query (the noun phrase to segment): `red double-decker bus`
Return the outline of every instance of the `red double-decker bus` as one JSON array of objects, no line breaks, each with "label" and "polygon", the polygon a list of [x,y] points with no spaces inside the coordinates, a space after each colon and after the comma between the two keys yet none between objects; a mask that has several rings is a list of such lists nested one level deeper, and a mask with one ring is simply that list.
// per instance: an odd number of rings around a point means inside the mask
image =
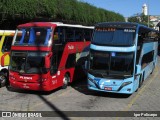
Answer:
[{"label": "red double-decker bus", "polygon": [[[75,25],[65,24],[57,22],[34,22],[30,23],[23,24],[18,26],[15,34],[11,49],[11,55],[10,53],[11,58],[9,68],[9,78],[10,84],[12,88],[17,88],[30,90],[43,91],[50,91],[59,87],[66,88],[68,84],[81,75],[83,72],[82,70],[87,56],[89,52],[87,48],[89,47],[92,34],[93,30],[93,27],[79,25]],[[22,32],[22,36],[18,38],[17,34],[19,31]]]}]

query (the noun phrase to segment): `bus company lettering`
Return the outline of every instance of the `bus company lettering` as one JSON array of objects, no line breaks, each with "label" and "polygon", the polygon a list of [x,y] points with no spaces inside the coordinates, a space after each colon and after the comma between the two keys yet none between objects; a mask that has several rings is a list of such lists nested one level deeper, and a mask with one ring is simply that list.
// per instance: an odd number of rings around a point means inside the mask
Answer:
[{"label": "bus company lettering", "polygon": [[52,82],[53,86],[55,84],[57,84],[57,80],[53,80]]},{"label": "bus company lettering", "polygon": [[20,79],[31,80],[32,80],[32,77],[30,77],[20,76]]},{"label": "bus company lettering", "polygon": [[73,45],[68,45],[68,49],[70,50],[75,48],[74,47]]}]

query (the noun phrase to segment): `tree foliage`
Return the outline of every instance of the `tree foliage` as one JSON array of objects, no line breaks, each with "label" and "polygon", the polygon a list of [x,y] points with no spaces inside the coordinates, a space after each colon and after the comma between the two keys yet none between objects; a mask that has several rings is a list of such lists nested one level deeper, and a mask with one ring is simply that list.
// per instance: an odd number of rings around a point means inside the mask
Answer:
[{"label": "tree foliage", "polygon": [[[137,14],[134,16],[132,16],[128,18],[129,23],[130,22],[134,22],[142,24],[146,26],[148,26],[148,16],[143,14]],[[149,26],[152,27],[154,26],[152,22],[149,22]]]},{"label": "tree foliage", "polygon": [[82,2],[80,2],[76,0],[0,0],[0,13],[1,21],[2,21],[6,19],[14,20],[18,18],[19,19],[24,19],[31,20],[35,18],[41,17],[42,18],[47,18],[51,20],[57,19],[61,20],[72,21],[88,24],[86,25],[92,25],[98,22],[120,21],[124,21],[124,17],[118,13],[117,13],[93,6],[88,3]]}]

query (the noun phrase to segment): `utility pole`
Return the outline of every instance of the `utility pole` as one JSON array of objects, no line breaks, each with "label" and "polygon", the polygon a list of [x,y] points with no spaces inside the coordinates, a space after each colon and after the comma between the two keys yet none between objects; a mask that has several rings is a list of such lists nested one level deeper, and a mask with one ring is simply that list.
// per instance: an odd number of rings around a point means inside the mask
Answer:
[{"label": "utility pole", "polygon": [[148,26],[149,28],[149,23],[150,19],[149,14],[149,0],[147,1],[148,3]]}]

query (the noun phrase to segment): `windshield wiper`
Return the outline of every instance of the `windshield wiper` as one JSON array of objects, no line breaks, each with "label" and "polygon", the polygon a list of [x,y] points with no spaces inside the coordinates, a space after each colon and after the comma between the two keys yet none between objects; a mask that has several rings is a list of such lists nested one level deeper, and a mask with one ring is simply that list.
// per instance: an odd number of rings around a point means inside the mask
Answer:
[{"label": "windshield wiper", "polygon": [[112,74],[112,76],[117,77],[118,79],[122,79],[126,78],[125,79],[133,76],[131,75],[122,75],[124,74],[120,75],[116,74]]},{"label": "windshield wiper", "polygon": [[100,72],[102,71],[92,70],[87,71],[91,74],[92,74],[96,77],[107,78],[120,79],[126,79],[133,76],[134,75],[127,75],[123,74],[125,75],[121,74],[123,75],[115,74],[109,74],[109,71],[108,71],[105,73]]},{"label": "windshield wiper", "polygon": [[102,73],[102,71],[92,70],[87,71],[91,74],[92,74],[96,77],[107,78],[114,78],[117,77],[113,75],[109,75],[109,71],[105,72]]},{"label": "windshield wiper", "polygon": [[124,75],[123,74],[124,78],[128,78],[134,76],[132,75]]},{"label": "windshield wiper", "polygon": [[104,78],[104,74],[101,73],[96,71],[97,70],[91,70],[87,71],[91,74],[92,74],[97,77],[101,77]]}]

